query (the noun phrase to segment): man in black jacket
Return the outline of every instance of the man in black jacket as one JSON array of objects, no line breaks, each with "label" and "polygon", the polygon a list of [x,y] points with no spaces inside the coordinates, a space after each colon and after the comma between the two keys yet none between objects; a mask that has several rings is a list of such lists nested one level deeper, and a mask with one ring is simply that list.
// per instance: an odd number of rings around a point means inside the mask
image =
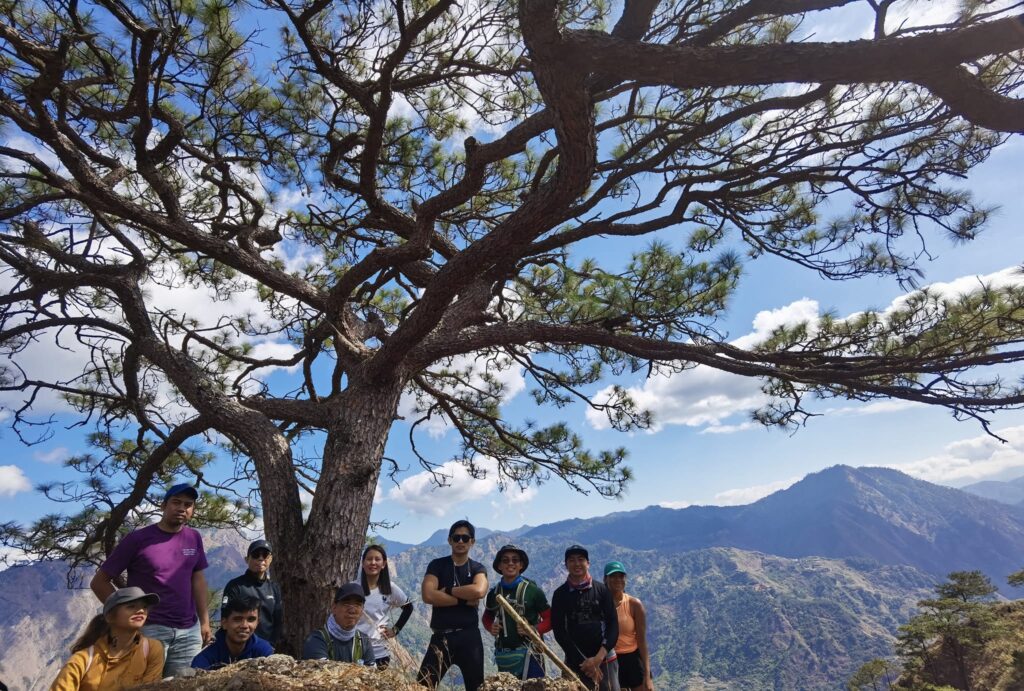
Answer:
[{"label": "man in black jacket", "polygon": [[230,599],[250,597],[259,601],[259,623],[255,634],[276,647],[280,641],[283,619],[283,608],[279,586],[270,580],[268,571],[273,558],[271,546],[268,541],[261,539],[253,542],[249,545],[246,558],[247,568],[246,573],[228,582],[223,591],[223,605],[227,604]]},{"label": "man in black jacket", "polygon": [[568,580],[556,589],[551,600],[552,630],[557,641],[565,653],[565,662],[589,688],[601,691],[619,691],[617,663],[614,648],[618,638],[618,619],[612,594],[603,583],[593,580],[589,572],[589,554],[583,546],[573,545],[565,551],[565,563],[568,573]]}]

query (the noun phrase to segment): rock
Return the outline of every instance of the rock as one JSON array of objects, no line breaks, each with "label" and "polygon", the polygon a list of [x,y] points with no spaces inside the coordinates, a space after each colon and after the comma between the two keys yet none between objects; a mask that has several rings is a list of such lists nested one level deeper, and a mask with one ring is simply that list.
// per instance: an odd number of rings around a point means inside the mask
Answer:
[{"label": "rock", "polygon": [[534,679],[522,681],[508,673],[500,673],[485,680],[479,691],[580,691],[580,687],[574,682],[560,678],[554,678]]},{"label": "rock", "polygon": [[141,691],[245,691],[258,689],[262,691],[289,691],[299,689],[306,691],[382,691],[392,689],[396,691],[422,691],[422,687],[413,683],[398,671],[378,670],[354,664],[321,660],[297,661],[286,655],[273,655],[268,657],[242,661],[218,670],[137,687]]},{"label": "rock", "polygon": [[[189,677],[181,677],[135,688],[139,691],[291,691],[301,689],[305,691],[424,691],[410,677],[408,672],[394,669],[378,670],[354,664],[321,660],[299,661],[284,655],[273,655],[268,657],[242,661],[216,671],[199,673]],[[508,674],[502,673],[486,679],[479,691],[579,691],[572,683],[559,679],[540,679],[523,682]]]}]

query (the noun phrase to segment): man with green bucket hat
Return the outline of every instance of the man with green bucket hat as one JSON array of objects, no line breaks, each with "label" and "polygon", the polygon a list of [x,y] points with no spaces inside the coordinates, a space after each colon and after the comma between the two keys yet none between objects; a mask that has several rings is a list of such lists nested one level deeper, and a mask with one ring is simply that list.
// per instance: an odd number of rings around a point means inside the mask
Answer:
[{"label": "man with green bucket hat", "polygon": [[525,551],[513,545],[505,545],[500,548],[495,557],[492,566],[503,577],[487,594],[482,624],[495,638],[495,659],[499,672],[507,672],[522,679],[545,677],[542,655],[531,648],[529,639],[499,605],[496,596],[500,593],[541,636],[551,628],[550,609],[546,596],[538,585],[522,575],[529,565],[529,558]]}]

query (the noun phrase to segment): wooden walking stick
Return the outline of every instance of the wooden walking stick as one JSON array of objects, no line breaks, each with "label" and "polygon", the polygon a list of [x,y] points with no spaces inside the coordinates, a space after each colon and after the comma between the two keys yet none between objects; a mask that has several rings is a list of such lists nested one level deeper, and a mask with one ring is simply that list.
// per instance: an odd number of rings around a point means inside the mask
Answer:
[{"label": "wooden walking stick", "polygon": [[518,624],[523,628],[525,634],[538,649],[553,661],[556,666],[562,671],[563,676],[573,681],[582,689],[587,689],[575,673],[546,645],[541,637],[533,627],[519,614],[511,603],[501,594],[496,594],[496,601],[513,619]]}]

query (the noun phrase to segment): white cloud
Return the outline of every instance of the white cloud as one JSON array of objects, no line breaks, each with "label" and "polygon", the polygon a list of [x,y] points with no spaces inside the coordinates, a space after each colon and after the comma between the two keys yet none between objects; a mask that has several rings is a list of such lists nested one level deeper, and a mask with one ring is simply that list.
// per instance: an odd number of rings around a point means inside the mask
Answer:
[{"label": "white cloud", "polygon": [[18,466],[12,465],[0,466],[0,496],[13,496],[19,492],[28,491],[31,489],[31,484],[23,472]]},{"label": "white cloud", "polygon": [[780,490],[786,489],[801,479],[800,477],[794,477],[787,479],[760,485],[731,489],[720,492],[715,495],[712,504],[722,506],[732,506],[749,504]]},{"label": "white cloud", "polygon": [[60,462],[67,458],[70,454],[69,450],[64,447],[58,447],[46,452],[38,451],[33,454],[33,457],[40,462],[50,464]]},{"label": "white cloud", "polygon": [[21,563],[32,561],[28,553],[23,550],[6,547],[0,547],[0,573],[11,566]]},{"label": "white cloud", "polygon": [[481,477],[474,477],[463,463],[451,460],[438,467],[434,473],[424,471],[405,478],[386,492],[386,498],[396,502],[416,514],[441,517],[447,514],[461,503],[483,499],[491,495],[496,495],[490,504],[497,513],[518,512],[538,495],[538,488],[532,485],[521,488],[516,483],[503,483],[499,481],[498,464],[491,458],[478,458],[475,464],[482,473]]},{"label": "white cloud", "polygon": [[[4,140],[4,145],[11,149],[31,154],[35,156],[44,164],[59,174],[66,174],[66,169],[52,149],[44,145],[39,141],[19,134]],[[0,156],[0,164],[11,170],[23,171],[28,169],[28,165],[18,159],[11,158],[6,156]]]},{"label": "white cloud", "polygon": [[[428,471],[424,471],[403,479],[398,486],[389,490],[388,498],[403,506],[414,513],[441,517],[461,502],[478,500],[488,495],[498,488],[496,473],[488,471],[483,478],[473,477],[462,463],[450,461],[436,469],[436,475]],[[437,485],[438,480],[443,481],[443,485]]]},{"label": "white cloud", "polygon": [[881,400],[865,404],[831,408],[824,410],[825,415],[841,417],[855,417],[878,414],[892,413],[925,406],[925,404],[912,401],[898,400]]},{"label": "white cloud", "polygon": [[[733,415],[755,409],[763,405],[767,399],[761,390],[759,379],[732,374],[703,365],[677,374],[651,376],[640,387],[632,387],[627,390],[639,407],[655,413],[653,431],[657,431],[666,425],[683,425],[693,427],[710,426],[709,432],[728,433],[750,428],[741,425],[719,426],[720,422]],[[752,321],[753,331],[732,341],[738,347],[747,348],[767,338],[773,330],[783,325],[816,320],[819,314],[819,307],[816,301],[804,298],[781,308],[759,312]],[[586,416],[591,425],[597,429],[609,428],[607,416],[603,412],[587,409]],[[612,390],[610,386],[595,394],[596,401],[606,401]]]},{"label": "white cloud", "polygon": [[[761,427],[752,421],[724,422],[733,416],[749,413],[765,404],[768,399],[760,389],[760,379],[732,374],[703,365],[678,373],[652,376],[640,385],[626,389],[641,409],[654,411],[654,422],[651,431],[656,432],[668,424],[703,428],[700,433],[717,434],[731,434]],[[777,309],[760,311],[754,318],[751,332],[733,340],[732,345],[748,349],[765,340],[777,327],[805,322],[813,335],[820,312],[818,301],[804,298]],[[998,288],[1022,284],[1024,275],[1018,267],[1014,266],[986,275],[972,275],[930,284],[927,289],[934,295],[952,299],[979,289],[983,285]],[[858,416],[892,413],[915,407],[920,404],[895,400],[883,400],[864,404],[854,404],[832,407],[822,412],[842,416]],[[585,419],[597,430],[611,427],[605,413],[588,408]],[[911,296],[899,295],[881,313],[883,317],[905,306]],[[595,394],[594,399],[599,402],[607,401],[613,390],[609,385]]]},{"label": "white cloud", "polygon": [[737,347],[747,349],[765,340],[777,328],[802,322],[809,322],[813,325],[819,316],[819,303],[815,300],[808,298],[803,298],[785,306],[772,310],[759,311],[752,322],[753,332],[736,339],[731,344]]},{"label": "white cloud", "polygon": [[748,421],[738,424],[729,424],[725,425],[715,424],[709,426],[701,430],[698,434],[731,434],[750,430],[763,428],[763,425],[754,421]]},{"label": "white cloud", "polygon": [[521,505],[526,504],[533,500],[538,495],[538,487],[531,485],[524,488],[516,486],[509,487],[503,492],[507,505]]},{"label": "white cloud", "polygon": [[[940,281],[929,284],[922,289],[937,297],[948,299],[955,299],[979,290],[983,285],[995,289],[1024,285],[1024,272],[1018,264],[992,273],[983,275],[976,274],[959,277],[946,282]],[[909,300],[918,293],[910,292],[896,297],[885,309],[879,311],[880,316],[885,317],[900,309],[905,309]],[[850,314],[846,319],[851,319],[862,313]]]},{"label": "white cloud", "polygon": [[941,453],[901,464],[892,464],[888,466],[918,478],[937,483],[963,485],[997,476],[1004,472],[1019,468],[1024,472],[1024,426],[1016,426],[994,431],[998,436],[1008,440],[1004,444],[990,435],[981,435],[947,444]]},{"label": "white cloud", "polygon": [[663,501],[658,503],[658,506],[668,509],[681,509],[686,508],[693,505],[693,503],[688,501],[683,500],[681,501]]}]

